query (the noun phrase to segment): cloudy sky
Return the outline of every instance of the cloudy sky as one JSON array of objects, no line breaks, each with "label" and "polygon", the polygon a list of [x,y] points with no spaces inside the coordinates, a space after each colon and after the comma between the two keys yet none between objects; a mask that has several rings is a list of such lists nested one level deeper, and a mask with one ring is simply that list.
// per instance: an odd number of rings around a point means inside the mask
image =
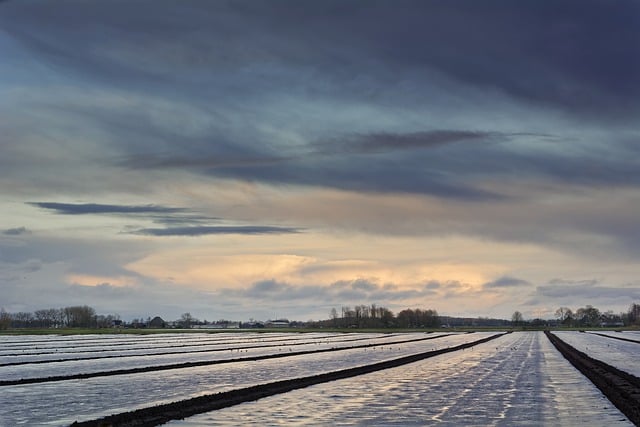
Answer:
[{"label": "cloudy sky", "polygon": [[519,309],[526,317],[552,317],[556,307],[593,305],[603,310],[625,311],[640,293],[640,1],[552,1],[400,0],[309,1],[23,0],[0,2],[0,306],[11,313],[87,303],[103,314],[118,313],[125,319],[158,315],[171,320],[186,312],[205,320],[286,317],[299,320],[328,318],[331,307],[375,303],[397,311],[409,307],[432,308],[445,315],[504,317]]}]

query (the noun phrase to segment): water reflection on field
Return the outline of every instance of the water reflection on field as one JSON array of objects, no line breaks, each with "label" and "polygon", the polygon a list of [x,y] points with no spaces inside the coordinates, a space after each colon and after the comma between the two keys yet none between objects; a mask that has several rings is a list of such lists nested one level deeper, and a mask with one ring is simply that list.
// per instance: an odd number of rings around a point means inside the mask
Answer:
[{"label": "water reflection on field", "polygon": [[[283,332],[276,334],[170,334],[155,336],[0,337],[0,380],[4,380],[159,365],[178,362],[233,359],[245,356],[277,355],[277,358],[119,375],[11,386],[0,386],[0,426],[66,426],[76,420],[80,421],[203,395],[286,379],[297,378],[359,366],[479,340],[496,332],[457,333],[452,335],[415,333],[397,334],[296,334]],[[631,424],[593,385],[563,359],[543,334],[538,332],[517,332],[465,350],[445,354],[401,367],[306,388],[171,423],[176,426],[261,425],[438,425],[551,426],[594,425],[627,426]],[[637,344],[613,343],[613,339],[574,332],[562,337],[599,354],[612,349],[617,353],[609,357],[634,364]],[[107,359],[50,361],[58,358],[92,357],[106,354],[127,356]],[[323,349],[332,351],[291,356],[290,352]],[[41,364],[5,365],[17,361],[27,362],[35,360],[49,361]],[[366,343],[376,346],[352,348]],[[180,354],[157,354],[177,350]]]},{"label": "water reflection on field", "polygon": [[[619,340],[617,339],[604,337],[590,333],[562,332],[554,332],[557,336],[570,345],[592,357],[633,375],[640,377],[640,360],[638,356],[640,353],[640,343]],[[611,333],[606,335],[625,338],[640,341],[640,336],[628,332],[623,335],[619,333],[615,334]]]},{"label": "water reflection on field", "polygon": [[[360,348],[271,359],[122,375],[97,377],[86,379],[0,387],[0,426],[31,425],[46,425],[65,426],[76,420],[86,420],[164,403],[280,380],[307,376],[376,362],[402,356],[477,340],[488,334],[459,334],[430,340],[391,345],[394,341],[429,337],[434,334],[413,333],[396,336],[389,334],[369,334],[363,335],[354,333],[335,336],[308,334],[290,334],[291,339],[304,338],[302,348],[313,349],[347,347],[369,343],[376,344],[376,348]],[[0,369],[0,380],[48,375],[59,372],[61,363],[56,364],[7,366]],[[69,373],[93,370],[92,361],[63,362]],[[270,354],[287,355],[290,347],[278,348],[271,347],[265,350],[259,348],[248,351],[242,355]],[[232,351],[227,351],[223,357],[218,353],[210,358],[231,357]],[[130,363],[130,359],[114,359],[124,366]],[[193,354],[184,353],[184,360],[192,360]],[[135,363],[147,361],[147,356],[141,356]],[[236,340],[233,336],[229,336],[229,344]],[[255,338],[257,343],[265,338],[261,336]],[[157,363],[150,359],[148,365]]]},{"label": "water reflection on field", "polygon": [[540,332],[512,334],[462,352],[447,354],[405,366],[363,376],[315,386],[175,422],[168,424],[174,426],[284,425],[353,425],[406,426],[414,425],[481,426],[542,426],[606,425],[611,426],[628,426],[632,425],[598,390],[566,361]]}]

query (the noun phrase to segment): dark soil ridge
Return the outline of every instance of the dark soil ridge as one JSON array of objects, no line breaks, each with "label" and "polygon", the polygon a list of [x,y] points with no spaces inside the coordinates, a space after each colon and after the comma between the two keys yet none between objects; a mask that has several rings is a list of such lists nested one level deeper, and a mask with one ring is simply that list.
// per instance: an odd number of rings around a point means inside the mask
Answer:
[{"label": "dark soil ridge", "polygon": [[595,332],[590,332],[590,334],[596,335],[612,339],[614,339],[629,342],[640,344],[640,340],[636,340],[628,338],[621,337],[609,335],[604,334]]},{"label": "dark soil ridge", "polygon": [[620,370],[601,361],[593,358],[582,352],[576,349],[548,331],[544,331],[546,335],[561,354],[577,369],[584,375],[636,426],[640,426],[640,378]]},{"label": "dark soil ridge", "polygon": [[[243,344],[257,341],[245,339],[234,341],[226,342],[222,339],[214,339],[210,340],[203,340],[199,342],[195,340],[191,342],[170,344],[170,342],[164,343],[159,342],[157,347],[150,346],[148,342],[147,345],[118,350],[104,349],[83,350],[73,351],[75,348],[98,347],[117,347],[130,344],[115,343],[103,344],[85,344],[77,346],[64,347],[60,350],[49,347],[44,347],[40,350],[52,350],[50,351],[43,351],[31,353],[13,353],[1,354],[2,357],[31,356],[36,356],[63,353],[68,351],[77,354],[88,353],[93,353],[97,351],[107,352],[120,351],[132,351],[154,349],[196,347],[206,345],[216,345],[221,343],[230,344]],[[266,344],[287,341],[314,341],[307,338],[280,338],[262,342]],[[360,337],[341,340],[336,342],[345,342],[362,340],[371,338],[362,338]],[[27,347],[20,350],[38,350],[38,347]],[[332,335],[323,339],[334,338],[341,335]],[[301,345],[299,344],[290,344],[293,345]],[[13,348],[14,351],[19,349]]]},{"label": "dark soil ridge", "polygon": [[363,366],[300,378],[278,381],[230,391],[202,396],[185,400],[117,414],[94,420],[72,423],[72,427],[148,427],[160,425],[173,420],[179,420],[191,416],[216,410],[307,387],[319,384],[352,377],[409,364],[435,356],[472,347],[493,340],[510,332],[506,332],[475,341],[444,349],[430,351]]},{"label": "dark soil ridge", "polygon": [[362,348],[381,347],[392,345],[423,341],[446,337],[454,334],[443,335],[380,343],[375,343],[345,347],[310,350],[263,355],[230,359],[188,362],[124,369],[54,376],[34,378],[26,378],[15,380],[4,380],[0,381],[0,386],[7,386],[31,384],[92,378],[97,377],[122,375],[196,367],[239,362],[254,361],[330,352],[342,351]]},{"label": "dark soil ridge", "polygon": [[[283,344],[277,342],[284,341],[290,341],[285,339],[278,339],[251,346],[217,348],[209,349],[198,349],[183,351],[165,351],[152,353],[107,355],[99,356],[67,358],[14,362],[0,363],[0,367],[17,366],[31,364],[39,364],[80,361],[118,358],[156,356],[197,353],[212,353],[219,352],[236,351],[260,348],[285,347],[291,347],[319,343],[323,340],[307,340],[304,342],[298,342]],[[144,347],[119,350],[108,350],[100,351],[101,353],[146,350],[160,350],[164,348],[185,347],[197,347],[201,345],[189,345],[179,346],[157,347]],[[330,342],[333,343],[341,343],[368,340],[371,337],[344,339]],[[33,356],[47,354],[56,354],[51,351],[46,353],[38,353],[28,354],[28,356]],[[83,351],[75,353],[95,353],[100,350],[94,350],[92,351]],[[3,356],[27,356],[24,354],[11,354]],[[232,342],[228,344],[243,344],[243,342]],[[435,336],[433,338],[450,335],[451,334]],[[301,339],[290,340],[293,341],[300,341]],[[211,344],[204,344],[201,346],[207,346]],[[388,337],[397,335],[396,334],[386,336]],[[329,336],[330,339],[336,336]],[[275,343],[270,346],[269,343]],[[325,344],[330,344],[326,341]]]}]

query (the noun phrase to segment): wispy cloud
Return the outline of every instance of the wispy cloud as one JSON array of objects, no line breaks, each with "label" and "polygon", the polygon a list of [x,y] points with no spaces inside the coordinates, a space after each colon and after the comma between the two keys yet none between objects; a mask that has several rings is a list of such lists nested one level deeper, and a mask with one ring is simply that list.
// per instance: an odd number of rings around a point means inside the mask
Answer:
[{"label": "wispy cloud", "polygon": [[178,227],[156,228],[146,228],[132,231],[131,234],[154,236],[197,236],[223,234],[261,235],[270,234],[291,234],[300,233],[302,230],[296,228],[267,226],[195,226],[191,227]]},{"label": "wispy cloud", "polygon": [[[162,228],[138,228],[129,226],[124,233],[129,234],[153,236],[199,236],[220,234],[260,235],[277,234],[293,234],[303,232],[300,228],[255,225],[207,225],[202,223],[221,220],[221,218],[196,215],[189,209],[177,207],[169,207],[157,205],[120,205],[88,203],[84,204],[77,204],[50,202],[29,202],[28,204],[53,211],[58,214],[69,215],[115,215],[150,220],[155,223],[167,226]],[[18,234],[22,229],[5,230],[5,234]]]},{"label": "wispy cloud", "polygon": [[588,301],[625,300],[630,302],[635,300],[640,299],[640,286],[636,283],[632,283],[625,286],[607,285],[596,279],[578,280],[553,279],[546,285],[537,286],[536,293],[541,296],[548,298],[556,298],[560,301],[564,302],[573,300]]},{"label": "wispy cloud", "polygon": [[329,141],[317,143],[318,151],[325,154],[348,153],[359,153],[363,154],[374,153],[380,153],[392,151],[427,149],[454,143],[495,139],[503,136],[496,132],[472,131],[451,129],[453,130],[438,130],[404,133],[381,132],[365,134],[349,135]]},{"label": "wispy cloud", "polygon": [[267,165],[276,164],[293,159],[292,157],[236,158],[222,158],[214,153],[210,153],[203,156],[193,157],[169,155],[135,155],[121,161],[118,164],[128,168],[165,169],[165,168],[204,169],[213,169],[229,167],[255,167],[263,165]]},{"label": "wispy cloud", "polygon": [[170,207],[152,204],[144,205],[119,205],[90,203],[78,204],[51,202],[28,202],[27,204],[52,211],[57,214],[66,215],[101,215],[114,216],[137,219],[147,219],[157,224],[161,224],[169,226],[202,224],[214,221],[219,221],[223,218],[203,215],[199,214],[192,209],[180,207]]},{"label": "wispy cloud", "polygon": [[341,280],[325,285],[300,285],[288,283],[273,279],[269,279],[253,283],[248,289],[240,290],[226,289],[224,293],[230,295],[245,298],[274,301],[293,300],[308,300],[323,301],[328,304],[360,304],[379,301],[398,302],[419,298],[433,296],[434,292],[426,287],[419,289],[404,289],[390,283],[382,284],[366,279]]},{"label": "wispy cloud", "polygon": [[507,276],[503,276],[493,281],[489,282],[483,284],[483,287],[487,289],[496,288],[500,289],[501,288],[513,288],[527,286],[532,285],[528,281],[521,279],[516,278]]},{"label": "wispy cloud", "polygon": [[183,213],[188,210],[184,208],[176,208],[153,205],[121,205],[99,204],[91,203],[77,204],[50,202],[29,202],[28,204],[42,208],[52,210],[59,214],[72,215],[107,214],[160,214]]},{"label": "wispy cloud", "polygon": [[13,236],[22,235],[31,233],[32,232],[25,227],[16,227],[18,228],[13,228],[2,231],[4,235]]}]

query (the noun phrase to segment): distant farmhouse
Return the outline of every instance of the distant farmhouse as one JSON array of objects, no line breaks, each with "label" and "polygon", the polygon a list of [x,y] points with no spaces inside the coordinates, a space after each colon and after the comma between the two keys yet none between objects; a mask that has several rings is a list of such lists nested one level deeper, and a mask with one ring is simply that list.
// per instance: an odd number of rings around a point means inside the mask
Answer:
[{"label": "distant farmhouse", "polygon": [[265,326],[264,322],[253,320],[255,319],[250,319],[249,321],[241,323],[241,328],[246,329],[264,328]]},{"label": "distant farmhouse", "polygon": [[290,321],[287,319],[277,319],[275,320],[270,320],[266,322],[265,327],[270,328],[289,328],[290,326]]},{"label": "distant farmhouse", "polygon": [[150,321],[149,320],[148,327],[151,328],[164,328],[166,327],[166,323],[161,317],[157,316]]},{"label": "distant farmhouse", "polygon": [[225,320],[221,320],[214,322],[210,323],[193,325],[193,329],[240,329],[240,322],[229,321]]}]

